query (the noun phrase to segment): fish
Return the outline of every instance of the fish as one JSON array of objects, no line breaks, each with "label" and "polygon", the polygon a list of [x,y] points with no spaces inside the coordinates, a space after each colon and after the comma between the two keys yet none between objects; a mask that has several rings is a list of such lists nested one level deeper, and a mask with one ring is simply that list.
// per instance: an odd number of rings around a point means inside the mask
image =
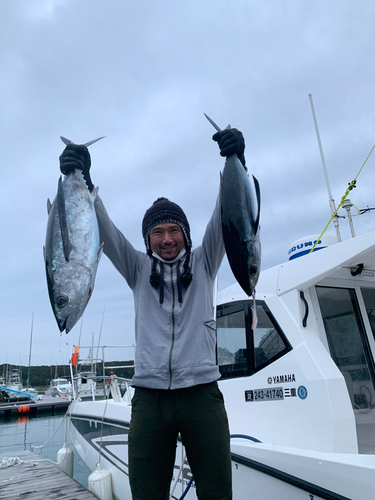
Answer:
[{"label": "fish", "polygon": [[261,266],[260,217],[260,184],[254,176],[249,176],[236,154],[227,157],[221,177],[219,200],[220,198],[222,233],[227,257],[233,274],[240,286],[249,297],[254,295],[256,286],[259,278]]},{"label": "fish", "polygon": [[[84,312],[93,292],[97,270],[104,246],[100,242],[99,228],[94,206],[95,199],[99,190],[95,187],[91,194],[88,189],[81,170],[76,169],[64,177],[60,176],[56,196],[53,202],[47,201],[48,218],[45,242],[43,249],[48,291],[51,306],[60,331],[69,333],[81,317]],[[65,144],[72,144],[70,140],[60,137]],[[83,144],[87,146],[97,141]]]},{"label": "fish", "polygon": [[[235,279],[247,295],[255,300],[255,289],[260,275],[261,263],[260,220],[260,188],[258,180],[247,172],[247,168],[243,166],[236,154],[226,157],[224,168],[221,175],[219,196],[221,215],[222,232],[227,258]],[[217,124],[204,113],[205,116],[217,131],[221,131]],[[231,129],[230,124],[225,129]]]}]

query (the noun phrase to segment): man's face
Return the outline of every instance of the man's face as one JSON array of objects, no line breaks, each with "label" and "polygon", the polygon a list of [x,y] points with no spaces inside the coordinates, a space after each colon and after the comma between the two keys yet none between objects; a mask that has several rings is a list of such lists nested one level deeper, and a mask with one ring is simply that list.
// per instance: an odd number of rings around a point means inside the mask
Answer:
[{"label": "man's face", "polygon": [[150,244],[152,251],[167,261],[175,259],[185,245],[184,235],[180,226],[173,223],[163,223],[155,226],[151,229],[149,237],[150,237]]}]

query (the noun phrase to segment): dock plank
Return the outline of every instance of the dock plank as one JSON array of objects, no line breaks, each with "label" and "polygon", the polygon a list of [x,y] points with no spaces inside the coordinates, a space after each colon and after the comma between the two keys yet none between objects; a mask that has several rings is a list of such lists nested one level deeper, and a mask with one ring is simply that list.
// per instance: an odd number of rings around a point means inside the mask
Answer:
[{"label": "dock plank", "polygon": [[6,453],[0,455],[0,465],[4,459],[17,457],[22,461],[19,465],[6,467],[0,467],[0,499],[5,500],[18,500],[22,498],[29,500],[39,500],[44,499],[53,500],[57,499],[72,500],[93,500],[99,498],[87,490],[75,480],[69,477],[57,468],[54,464],[35,453],[28,451],[22,451],[20,452]]}]

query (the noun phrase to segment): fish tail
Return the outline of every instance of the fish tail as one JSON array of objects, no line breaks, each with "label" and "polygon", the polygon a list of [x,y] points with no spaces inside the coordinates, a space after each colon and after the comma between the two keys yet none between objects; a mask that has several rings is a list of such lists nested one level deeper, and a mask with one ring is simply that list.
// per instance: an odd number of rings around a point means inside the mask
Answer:
[{"label": "fish tail", "polygon": [[258,318],[256,310],[255,289],[253,293],[253,304],[251,309],[252,311],[252,324],[251,329],[254,331],[257,327],[258,322]]}]

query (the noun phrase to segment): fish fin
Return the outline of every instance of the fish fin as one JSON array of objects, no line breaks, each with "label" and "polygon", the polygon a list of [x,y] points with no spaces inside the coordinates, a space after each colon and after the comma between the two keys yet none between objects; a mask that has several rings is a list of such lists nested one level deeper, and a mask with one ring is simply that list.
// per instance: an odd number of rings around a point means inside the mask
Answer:
[{"label": "fish fin", "polygon": [[72,144],[73,144],[72,141],[71,141],[68,139],[62,136],[60,136],[60,138],[65,145]]},{"label": "fish fin", "polygon": [[[204,115],[214,128],[219,132],[221,131],[221,130],[215,122],[205,113],[204,114]],[[225,129],[231,129],[231,125],[229,123]]]},{"label": "fish fin", "polygon": [[99,262],[102,255],[104,246],[104,242],[102,242],[98,250],[97,255],[97,262]]},{"label": "fish fin", "polygon": [[257,328],[258,322],[258,318],[256,308],[256,301],[255,297],[256,293],[255,288],[252,295],[253,297],[253,303],[251,308],[252,312],[252,324],[251,328],[253,331]]},{"label": "fish fin", "polygon": [[51,210],[52,206],[52,205],[49,198],[47,200],[47,210],[48,216]]},{"label": "fish fin", "polygon": [[96,139],[90,141],[83,144],[83,146],[86,146],[87,147],[102,139],[106,137],[107,136],[103,136],[101,137],[100,137]]},{"label": "fish fin", "polygon": [[43,253],[44,261],[46,261],[46,250],[44,245],[43,247]]},{"label": "fish fin", "polygon": [[60,228],[62,240],[64,255],[66,261],[68,262],[72,247],[69,237],[68,230],[66,215],[65,204],[65,200],[62,185],[62,177],[60,176],[58,184],[58,191],[57,195],[58,205],[58,211]]},{"label": "fish fin", "polygon": [[[103,136],[96,139],[95,139],[83,144],[82,145],[87,147],[102,139],[106,137],[107,136]],[[62,136],[60,136],[60,138],[64,144],[68,145],[69,144],[74,144],[73,142],[66,138]]]},{"label": "fish fin", "polygon": [[221,131],[221,130],[215,122],[205,113],[204,114],[204,115],[214,128],[219,132]]},{"label": "fish fin", "polygon": [[98,193],[99,187],[94,187],[93,191],[91,192],[91,196],[93,200],[94,202],[96,198]]},{"label": "fish fin", "polygon": [[254,183],[257,199],[257,204],[258,210],[256,218],[254,222],[254,226],[253,228],[255,235],[257,232],[259,227],[260,215],[260,204],[261,200],[260,191],[260,186],[258,180],[253,176]]}]

